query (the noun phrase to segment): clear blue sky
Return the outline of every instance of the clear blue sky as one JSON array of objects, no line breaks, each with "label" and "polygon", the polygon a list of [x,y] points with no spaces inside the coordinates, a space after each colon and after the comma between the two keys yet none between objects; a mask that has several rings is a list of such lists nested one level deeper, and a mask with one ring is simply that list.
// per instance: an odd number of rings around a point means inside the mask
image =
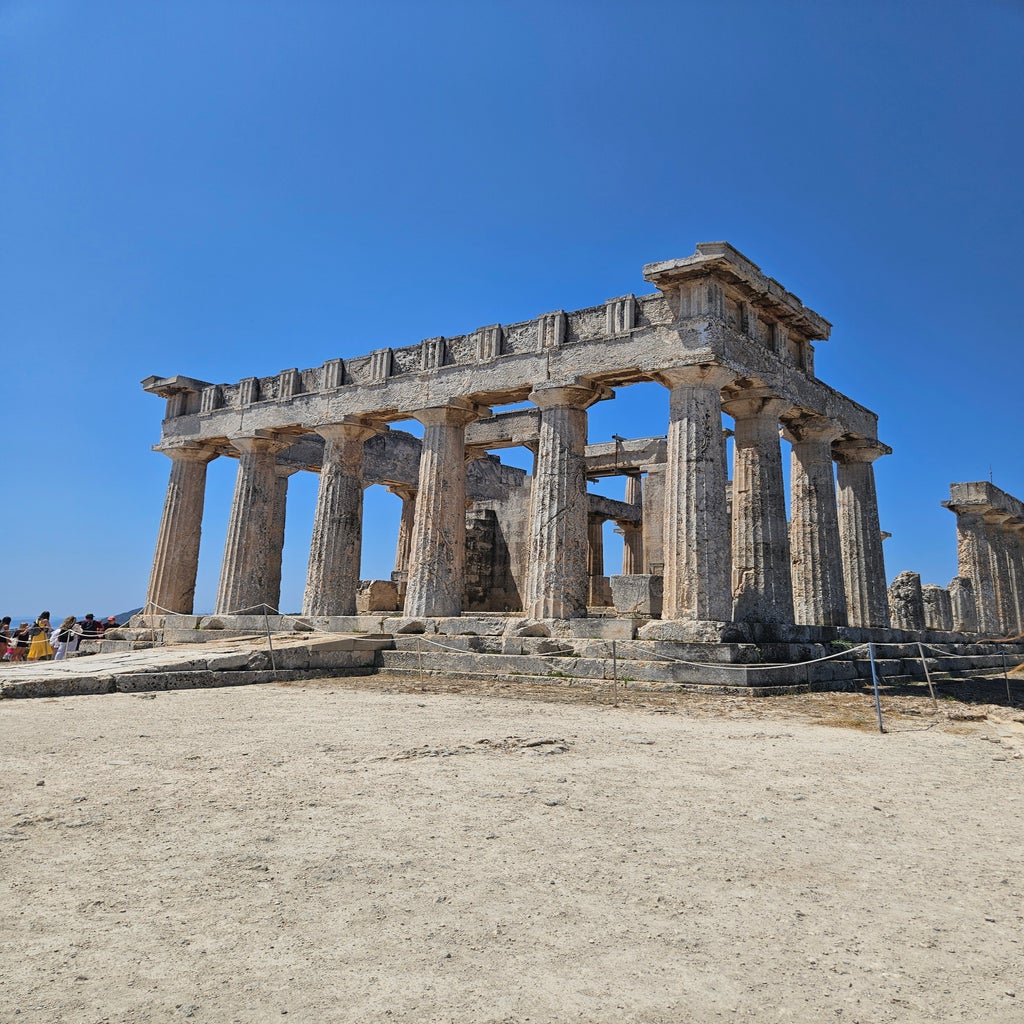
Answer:
[{"label": "clear blue sky", "polygon": [[[646,293],[642,264],[691,254],[696,241],[727,239],[835,324],[831,341],[818,345],[817,375],[880,414],[880,435],[896,452],[876,465],[889,577],[909,568],[942,585],[956,572],[954,517],[939,506],[953,480],[987,479],[1024,498],[1021,445],[1023,5],[1009,2],[566,2],[315,2],[311,0],[131,2],[0,2],[0,236],[0,325],[5,367],[0,419],[4,450],[2,613],[112,613],[142,603],[170,462],[148,448],[159,439],[162,404],[137,386],[150,373],[228,382],[560,309],[585,307],[626,292]],[[653,385],[594,407],[590,440],[665,433],[665,392]],[[212,605],[236,463],[218,459],[211,469],[197,604]],[[293,477],[282,606],[300,605],[317,478]],[[363,576],[387,576],[393,554],[397,500],[370,489]]]}]

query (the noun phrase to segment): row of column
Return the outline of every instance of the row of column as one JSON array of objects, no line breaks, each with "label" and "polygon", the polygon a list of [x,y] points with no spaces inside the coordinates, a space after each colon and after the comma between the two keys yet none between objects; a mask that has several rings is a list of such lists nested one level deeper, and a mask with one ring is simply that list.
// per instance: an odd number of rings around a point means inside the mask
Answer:
[{"label": "row of column", "polygon": [[[770,394],[748,391],[722,402],[721,391],[736,375],[722,366],[708,365],[665,371],[658,378],[670,391],[664,518],[664,618],[836,625],[888,626],[889,620],[872,462],[887,449],[875,442],[833,446],[839,428],[822,418],[809,418],[792,428],[792,525],[786,522],[779,419],[789,406]],[[572,384],[536,388],[529,398],[541,409],[529,527],[530,548],[523,610],[533,618],[571,618],[586,615],[589,592],[586,472],[587,408],[606,392],[581,380]],[[424,426],[416,500],[405,504],[398,558],[407,565],[406,616],[453,616],[461,613],[465,540],[465,428],[481,411],[466,400],[412,413]],[[280,579],[284,481],[274,459],[293,440],[259,432],[231,440],[240,457],[216,610],[220,614],[260,609],[276,600]],[[304,615],[353,615],[361,545],[363,443],[380,427],[355,416],[340,423],[315,428],[326,439],[303,609]],[[206,467],[214,453],[195,444],[163,449],[174,461],[147,600],[157,609],[191,612],[196,575]],[[731,538],[726,500],[727,468],[721,409],[735,418],[735,450]],[[643,567],[642,540],[635,539],[626,554]],[[838,462],[838,490],[831,469]]]},{"label": "row of column", "polygon": [[993,636],[1024,633],[1024,522],[1013,514],[999,509],[969,506],[950,506],[957,516],[958,570],[960,575],[972,580],[979,631]]},{"label": "row of column", "polygon": [[[734,374],[725,367],[710,365],[676,369],[658,376],[671,393],[666,472],[664,618],[887,627],[889,619],[881,535],[872,462],[889,449],[873,441],[834,445],[841,428],[822,417],[809,417],[789,430],[793,441],[791,474],[792,524],[787,526],[778,419],[789,405],[771,394],[749,390],[722,403],[720,390],[733,382]],[[731,545],[726,495],[727,473],[725,440],[721,427],[721,409],[735,418]]]}]

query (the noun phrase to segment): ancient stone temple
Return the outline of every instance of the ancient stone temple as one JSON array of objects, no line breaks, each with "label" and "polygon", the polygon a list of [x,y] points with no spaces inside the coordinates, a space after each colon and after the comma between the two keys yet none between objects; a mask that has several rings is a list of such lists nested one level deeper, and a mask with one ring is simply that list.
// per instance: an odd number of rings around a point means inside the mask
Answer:
[{"label": "ancient stone temple", "polygon": [[[486,325],[459,337],[442,337],[226,385],[180,376],[146,379],[144,389],[167,400],[159,450],[171,460],[171,472],[147,598],[151,613],[192,613],[208,464],[220,456],[239,460],[216,607],[220,617],[278,607],[287,487],[294,472],[318,472],[319,488],[302,613],[313,621],[354,615],[358,611],[363,488],[383,483],[404,501],[391,591],[395,619],[445,621],[485,612],[547,622],[616,614],[649,638],[720,637],[727,626],[888,628],[891,622],[872,463],[891,450],[878,439],[876,415],[815,377],[813,343],[829,337],[830,324],[727,243],[703,243],[690,257],[647,265],[643,275],[657,291],[645,296],[624,295],[573,313],[558,309],[523,323]],[[669,391],[665,436],[588,445],[588,408],[633,383],[654,381]],[[965,524],[962,559],[972,560],[980,623],[1020,621],[1020,607],[977,564],[1017,512],[992,505]],[[622,573],[606,574],[601,528],[611,519],[623,537]],[[624,502],[588,493],[587,481],[610,474],[626,477]],[[519,444],[535,453],[532,475],[505,465],[492,452]],[[1019,532],[1000,556],[1021,575]],[[782,441],[789,445],[791,515],[787,522]],[[733,420],[733,465],[728,464],[723,412]],[[422,441],[393,426],[409,419],[423,424]],[[967,500],[954,495],[958,516],[974,516]],[[525,402],[532,408],[494,414],[493,408]]]}]

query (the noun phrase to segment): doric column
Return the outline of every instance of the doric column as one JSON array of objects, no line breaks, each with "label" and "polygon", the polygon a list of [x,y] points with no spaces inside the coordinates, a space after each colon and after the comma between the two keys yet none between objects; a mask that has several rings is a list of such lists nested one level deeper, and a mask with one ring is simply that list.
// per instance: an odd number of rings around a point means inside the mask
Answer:
[{"label": "doric column", "polygon": [[992,556],[981,507],[963,506],[953,506],[946,503],[956,515],[958,566],[958,574],[972,581],[977,613],[977,628],[980,633],[996,636],[1000,629]]},{"label": "doric column", "polygon": [[1008,557],[1011,580],[1011,588],[1017,615],[1016,634],[1024,633],[1024,520],[1013,518],[1006,524]]},{"label": "doric column", "polygon": [[839,531],[849,626],[889,628],[890,620],[883,551],[873,467],[872,463],[880,456],[891,453],[891,449],[876,440],[856,440],[833,444],[833,457],[837,464],[837,494]]},{"label": "doric column", "polygon": [[283,550],[285,534],[288,483],[290,477],[299,471],[299,467],[276,464],[275,469],[275,493],[270,528],[268,576],[268,594],[267,603],[275,608],[280,608],[280,598]]},{"label": "doric column", "polygon": [[666,464],[653,464],[648,467],[642,495],[643,516],[642,527],[642,566],[637,566],[636,571],[642,574],[664,575],[665,547],[664,540],[666,501]]},{"label": "doric column", "polygon": [[948,589],[951,604],[952,628],[959,632],[978,633],[978,625],[977,610],[973,582],[969,577],[958,575],[951,580]]},{"label": "doric column", "polygon": [[792,622],[794,617],[789,542],[779,431],[779,415],[790,408],[789,402],[771,396],[755,395],[726,401],[724,408],[735,419],[733,490],[733,578],[734,618],[738,621],[781,623]]},{"label": "doric column", "polygon": [[845,625],[847,621],[846,598],[843,577],[831,444],[842,432],[834,422],[820,417],[811,417],[791,425],[788,432],[792,441],[791,464],[791,503],[790,542],[795,621],[799,624],[830,626]]},{"label": "doric column", "polygon": [[587,525],[588,549],[588,575],[592,577],[599,577],[604,575],[604,558],[603,537],[604,517],[592,513],[588,514]]},{"label": "doric column", "polygon": [[173,460],[147,594],[146,614],[160,614],[163,610],[187,614],[193,611],[205,493],[207,466],[216,455],[215,450],[195,444],[156,448]]},{"label": "doric column", "polygon": [[1000,634],[1016,634],[1018,630],[1017,611],[1013,583],[1013,572],[1012,555],[1010,549],[1010,535],[1005,525],[1014,517],[1009,513],[995,509],[989,509],[983,516],[989,546]]},{"label": "doric column", "polygon": [[925,628],[925,611],[922,587],[919,574],[908,571],[904,571],[897,575],[888,589],[889,604],[892,627],[918,633]]},{"label": "doric column", "polygon": [[601,583],[604,576],[604,546],[603,542],[604,520],[602,516],[591,513],[588,517],[588,559],[587,563],[589,580],[588,606],[596,606],[602,604],[603,598]]},{"label": "doric column", "polygon": [[399,497],[402,502],[402,510],[399,525],[394,571],[401,580],[405,579],[408,571],[410,550],[414,523],[416,500],[416,490],[412,488],[393,486],[389,486],[388,491]]},{"label": "doric column", "polygon": [[615,532],[623,537],[623,548],[622,575],[645,574],[644,560],[643,531],[642,524],[624,520],[616,520],[616,528]]},{"label": "doric column", "polygon": [[661,372],[655,378],[670,391],[663,522],[664,554],[664,592],[663,619],[728,621],[732,614],[729,584],[730,544],[726,503],[727,465],[721,413],[721,388],[736,378],[733,372],[717,364],[679,368]]},{"label": "doric column", "polygon": [[419,470],[419,483],[415,509],[404,614],[419,617],[457,616],[461,614],[464,588],[466,487],[465,456],[465,426],[478,417],[478,408],[467,401],[459,400],[445,406],[420,410],[412,414],[424,427]]},{"label": "doric column", "polygon": [[294,442],[294,437],[283,441],[267,431],[229,438],[230,443],[239,453],[239,465],[228,527],[215,612],[220,615],[247,612],[255,614],[263,611],[265,605],[273,606],[272,582],[273,548],[276,535],[272,527],[277,488],[275,465],[276,455]]},{"label": "doric column", "polygon": [[[617,532],[623,536],[623,554],[622,573],[625,575],[645,573],[642,519],[640,523],[617,522]],[[643,508],[643,492],[640,473],[627,475],[624,498],[625,502]]]},{"label": "doric column", "polygon": [[530,519],[530,558],[524,607],[528,617],[567,619],[586,615],[588,595],[588,505],[585,476],[585,448],[587,437],[587,408],[604,395],[604,391],[583,382],[571,385],[536,388],[529,397],[541,410]]},{"label": "doric column", "polygon": [[356,611],[356,593],[359,577],[362,535],[363,469],[364,443],[380,429],[360,418],[353,417],[336,424],[316,426],[316,432],[325,438],[324,460],[321,469],[302,614],[309,616],[333,616],[354,615]]},{"label": "doric column", "polygon": [[924,620],[925,628],[932,630],[949,631],[953,629],[952,603],[948,590],[933,584],[926,584],[921,587],[924,611]]}]

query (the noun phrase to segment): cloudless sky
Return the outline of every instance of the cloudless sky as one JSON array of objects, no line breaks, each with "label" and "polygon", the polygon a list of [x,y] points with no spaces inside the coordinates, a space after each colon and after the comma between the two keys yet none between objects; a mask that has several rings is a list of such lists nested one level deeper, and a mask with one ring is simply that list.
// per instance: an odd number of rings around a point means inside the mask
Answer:
[{"label": "cloudless sky", "polygon": [[[942,585],[956,572],[955,518],[940,506],[951,481],[986,479],[1024,499],[1020,373],[1024,5],[1017,2],[704,2],[649,0],[439,0],[420,2],[0,0],[0,325],[4,362],[0,412],[3,464],[1,613],[109,614],[142,604],[171,462],[148,447],[158,441],[164,403],[138,388],[144,376],[182,374],[220,383],[518,320],[652,290],[642,279],[643,264],[692,254],[696,242],[726,239],[835,325],[831,340],[817,345],[817,376],[880,414],[879,434],[895,451],[876,465],[888,576],[909,568]],[[591,410],[590,441],[666,432],[667,392],[645,384]],[[196,609],[212,607],[236,463],[220,458],[211,467]],[[315,474],[292,477],[282,607],[300,606],[316,490]],[[363,577],[386,577],[392,566],[399,502],[376,486],[368,491]]]}]

